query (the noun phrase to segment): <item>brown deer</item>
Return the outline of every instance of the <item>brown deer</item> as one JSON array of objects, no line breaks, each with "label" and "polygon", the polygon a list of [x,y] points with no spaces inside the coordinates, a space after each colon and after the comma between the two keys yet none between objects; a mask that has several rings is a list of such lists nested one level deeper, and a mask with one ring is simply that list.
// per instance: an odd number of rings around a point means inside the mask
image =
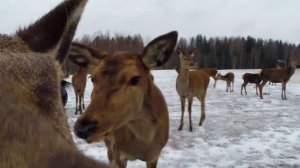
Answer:
[{"label": "brown deer", "polygon": [[0,120],[1,124],[0,131],[0,168],[10,168],[14,167],[31,168],[44,167],[42,168],[63,167],[67,168],[82,167],[90,168],[95,167],[104,167],[104,165],[86,157],[81,154],[73,142],[66,115],[64,111],[60,93],[60,83],[62,76],[60,65],[62,64],[68,51],[86,2],[86,0],[65,0],[54,9],[29,26],[19,30],[12,36],[0,35],[0,108]]},{"label": "brown deer", "polygon": [[86,67],[80,67],[78,71],[74,75],[73,73],[72,80],[72,84],[74,91],[76,100],[75,115],[76,115],[78,111],[79,109],[80,114],[82,114],[82,110],[85,109],[84,100],[84,93],[86,85],[88,72],[88,68]]},{"label": "brown deer", "polygon": [[282,83],[281,96],[281,97],[283,100],[287,100],[286,95],[286,84],[295,72],[297,61],[296,57],[291,57],[291,59],[290,64],[288,68],[280,69],[276,68],[268,69],[262,69],[260,75],[262,79],[262,82],[259,87],[260,97],[262,99],[263,99],[262,90],[266,83],[269,81],[273,83]]},{"label": "brown deer", "polygon": [[182,130],[183,125],[184,123],[183,121],[184,115],[186,98],[188,100],[189,126],[189,131],[193,131],[191,115],[193,98],[196,97],[201,103],[201,115],[199,123],[200,127],[203,123],[205,119],[205,98],[208,86],[210,80],[208,75],[203,71],[202,70],[198,70],[190,71],[190,69],[193,63],[193,59],[196,51],[196,48],[187,54],[180,48],[177,49],[177,54],[179,55],[180,59],[180,70],[177,77],[176,82],[176,89],[179,96],[180,98],[182,115],[181,113],[181,121],[178,130]]},{"label": "brown deer", "polygon": [[225,75],[221,75],[219,72],[216,78],[218,80],[222,80],[226,81],[226,92],[231,91],[229,92],[233,92],[234,82],[234,73],[230,72],[226,73]]},{"label": "brown deer", "polygon": [[153,82],[153,77],[150,72],[150,69],[163,65],[172,54],[177,41],[177,32],[174,31],[156,38],[146,46],[141,54],[137,54],[132,52],[115,52],[104,55],[93,71],[91,79],[93,83],[94,87],[92,92],[91,101],[83,115],[75,122],[75,132],[77,136],[85,140],[89,143],[101,140],[104,140],[108,148],[108,158],[116,167],[126,167],[128,160],[138,159],[146,162],[148,168],[155,168],[162,149],[167,143],[169,135],[169,121],[167,105],[161,92]]},{"label": "brown deer", "polygon": [[[85,109],[84,100],[84,93],[86,85],[88,73],[93,69],[95,65],[97,65],[102,55],[106,54],[102,52],[101,51],[101,50],[84,45],[74,42],[73,42],[71,46],[70,51],[68,57],[72,62],[76,64],[80,67],[78,72],[75,73],[72,77],[72,82],[76,98],[76,102],[75,115],[76,115],[79,109],[80,114],[82,114],[82,109]],[[83,54],[86,57],[82,57]]]},{"label": "brown deer", "polygon": [[244,82],[243,83],[241,87],[241,95],[243,95],[242,90],[243,92],[243,87],[246,95],[247,95],[246,87],[248,83],[252,83],[256,84],[256,95],[258,95],[258,90],[257,92],[260,83],[262,80],[260,76],[260,74],[244,73],[246,74],[243,74],[242,78]]},{"label": "brown deer", "polygon": [[214,79],[214,87],[213,85],[214,89],[216,87],[216,83],[217,81],[216,76],[218,72],[219,71],[215,68],[201,68],[198,70],[201,70],[205,72],[206,74]]}]

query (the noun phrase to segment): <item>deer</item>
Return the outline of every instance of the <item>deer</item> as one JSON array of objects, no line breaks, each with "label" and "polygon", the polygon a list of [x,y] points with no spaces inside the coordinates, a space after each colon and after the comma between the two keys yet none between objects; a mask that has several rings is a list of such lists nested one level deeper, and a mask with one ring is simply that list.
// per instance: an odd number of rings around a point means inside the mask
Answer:
[{"label": "deer", "polygon": [[73,75],[71,81],[72,81],[72,85],[74,90],[76,100],[75,115],[77,115],[78,110],[82,115],[82,110],[85,109],[84,100],[84,93],[86,85],[88,72],[88,68],[86,67],[80,67],[78,71],[74,74]]},{"label": "deer", "polygon": [[276,68],[266,69],[262,69],[260,73],[260,75],[262,79],[262,81],[259,87],[260,97],[262,100],[263,98],[263,94],[262,96],[263,88],[268,81],[272,82],[273,83],[282,83],[281,96],[282,100],[287,100],[286,93],[286,85],[289,80],[291,77],[295,72],[297,61],[296,57],[292,55],[291,59],[290,64],[287,68],[281,69]]},{"label": "deer", "polygon": [[193,99],[195,97],[200,101],[201,105],[201,115],[199,123],[199,126],[203,126],[202,125],[205,119],[205,99],[208,86],[210,79],[208,75],[203,71],[202,70],[198,70],[190,71],[190,69],[193,65],[193,59],[196,52],[196,49],[194,49],[188,53],[185,53],[181,48],[177,48],[177,54],[180,58],[180,70],[177,77],[176,82],[176,90],[180,98],[181,106],[181,119],[180,124],[178,130],[182,130],[184,123],[183,121],[184,115],[186,98],[188,101],[189,125],[189,131],[193,132],[192,120],[191,116]]},{"label": "deer", "polygon": [[51,11],[30,25],[18,30],[12,36],[8,35],[0,34],[0,101],[1,111],[0,120],[1,124],[0,131],[0,168],[7,168],[16,167],[29,168],[42,167],[46,168],[57,167],[71,168],[76,167],[90,168],[95,167],[102,168],[107,166],[83,155],[77,148],[74,143],[64,110],[60,92],[60,82],[62,78],[61,66],[66,57],[87,0],[65,0]]},{"label": "deer", "polygon": [[[140,54],[129,51],[120,51],[108,52],[103,55],[91,74],[91,80],[93,84],[93,88],[91,96],[91,101],[84,112],[75,123],[74,131],[77,137],[84,139],[87,143],[91,143],[104,140],[108,150],[108,158],[111,164],[117,167],[126,168],[128,160],[133,160],[138,159],[146,162],[147,168],[155,168],[162,150],[169,138],[169,120],[168,109],[163,95],[159,89],[154,83],[150,70],[165,64],[172,54],[176,44],[178,35],[177,31],[173,31],[153,39],[143,50]],[[88,50],[85,50],[87,55],[89,55]],[[71,53],[76,52],[71,49]],[[83,60],[79,58],[76,60]]]},{"label": "deer", "polygon": [[258,91],[257,91],[259,87],[260,83],[262,80],[260,76],[260,74],[256,73],[255,74],[251,73],[246,73],[242,75],[242,78],[244,82],[243,83],[241,87],[241,95],[243,95],[242,90],[243,92],[243,87],[246,95],[247,95],[246,87],[248,83],[254,83],[256,86],[256,95],[258,95]]},{"label": "deer", "polygon": [[230,72],[226,73],[225,75],[221,75],[221,73],[218,73],[216,77],[217,80],[221,80],[226,81],[226,92],[231,91],[229,92],[233,92],[234,82],[234,73]]},{"label": "deer", "polygon": [[214,83],[213,88],[217,87],[216,86],[216,82],[217,82],[216,76],[218,72],[219,71],[215,68],[200,68],[202,69],[198,69],[204,71],[206,74],[214,79]]}]

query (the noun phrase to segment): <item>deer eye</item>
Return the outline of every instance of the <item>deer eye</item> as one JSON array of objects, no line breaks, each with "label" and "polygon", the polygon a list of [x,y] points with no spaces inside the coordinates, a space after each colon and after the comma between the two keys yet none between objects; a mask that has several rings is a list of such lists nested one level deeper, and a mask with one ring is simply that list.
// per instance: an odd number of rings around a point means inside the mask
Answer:
[{"label": "deer eye", "polygon": [[133,86],[135,86],[139,84],[141,79],[141,76],[135,76],[131,78],[129,84]]},{"label": "deer eye", "polygon": [[90,76],[91,80],[91,82],[93,82],[94,84],[95,80],[94,76]]}]

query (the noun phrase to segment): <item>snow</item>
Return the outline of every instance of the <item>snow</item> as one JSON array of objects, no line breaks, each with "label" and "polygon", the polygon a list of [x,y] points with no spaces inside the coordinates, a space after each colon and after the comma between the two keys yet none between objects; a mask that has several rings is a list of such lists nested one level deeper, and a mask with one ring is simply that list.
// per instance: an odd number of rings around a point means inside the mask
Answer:
[{"label": "snow", "polygon": [[[220,70],[221,74],[231,71],[235,73],[234,93],[225,92],[226,86],[225,81],[218,81],[215,89],[213,89],[213,79],[211,78],[206,98],[206,119],[200,128],[198,124],[200,117],[200,103],[195,98],[192,109],[193,133],[188,130],[188,114],[186,109],[183,130],[178,132],[181,112],[179,98],[175,89],[175,85],[177,74],[175,70],[160,70],[152,71],[155,83],[163,93],[168,105],[170,120],[170,135],[169,140],[162,152],[158,162],[158,168],[171,168],[175,167],[182,168],[215,167],[222,168],[228,168],[235,167],[239,168],[260,167],[300,167],[300,101],[300,70],[297,70],[287,85],[287,96],[288,100],[281,100],[281,84],[271,85],[266,84],[264,88],[264,99],[260,99],[255,93],[255,89],[254,84],[247,84],[248,95],[241,95],[240,92],[242,81],[241,75],[245,73],[256,73],[261,70],[254,69],[250,70]],[[105,146],[103,142],[88,144],[84,141],[74,136],[74,139],[79,149],[85,154],[101,161],[108,162]],[[66,110],[68,117],[68,121],[72,128],[79,115],[74,115],[75,107],[75,97],[72,87],[67,89],[69,95],[69,99],[66,106]],[[127,167],[132,168],[146,167],[144,162],[136,160],[137,161],[129,161]],[[85,102],[86,106],[89,104],[92,85],[89,79],[87,86],[85,97]]]}]

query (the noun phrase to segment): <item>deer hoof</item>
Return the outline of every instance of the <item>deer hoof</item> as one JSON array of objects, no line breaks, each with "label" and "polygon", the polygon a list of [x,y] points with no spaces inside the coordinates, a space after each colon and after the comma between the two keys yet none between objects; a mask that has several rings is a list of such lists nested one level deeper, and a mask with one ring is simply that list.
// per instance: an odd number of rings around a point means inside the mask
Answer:
[{"label": "deer hoof", "polygon": [[180,131],[181,131],[183,126],[181,124],[178,129]]}]

